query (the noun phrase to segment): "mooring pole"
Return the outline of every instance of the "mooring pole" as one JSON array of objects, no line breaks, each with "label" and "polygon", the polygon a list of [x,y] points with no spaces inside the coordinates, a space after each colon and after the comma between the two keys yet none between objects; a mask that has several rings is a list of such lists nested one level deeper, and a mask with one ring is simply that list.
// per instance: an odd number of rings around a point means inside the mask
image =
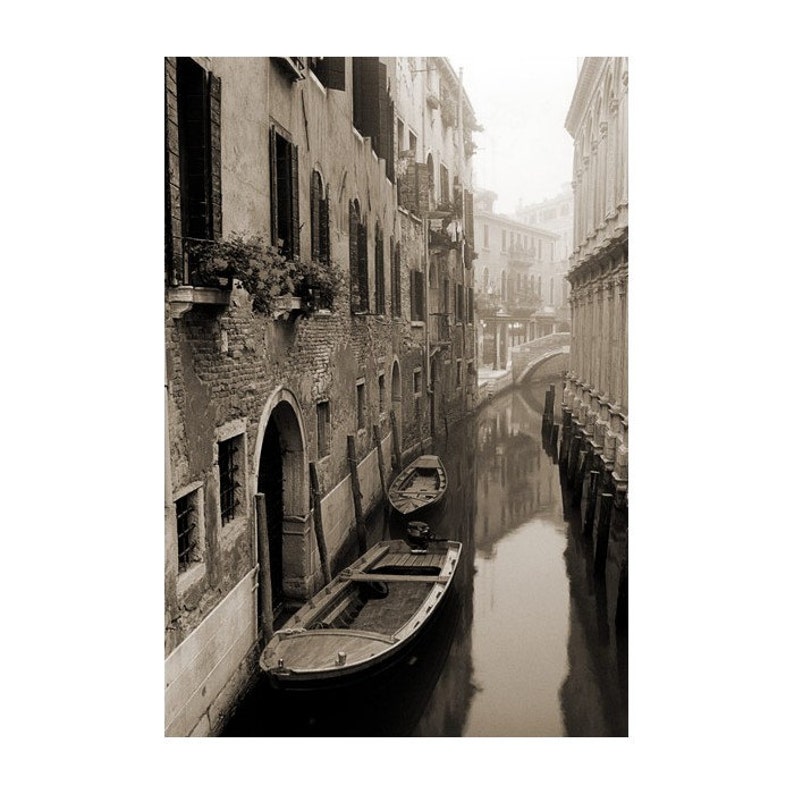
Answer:
[{"label": "mooring pole", "polygon": [[588,479],[586,481],[587,495],[583,495],[581,515],[583,516],[583,533],[588,536],[592,534],[594,519],[598,497],[598,486],[599,472],[596,470],[590,470]]},{"label": "mooring pole", "polygon": [[598,522],[594,566],[594,572],[596,576],[603,577],[605,573],[606,562],[608,549],[609,533],[613,501],[613,495],[606,493],[602,493],[599,509],[599,518]]},{"label": "mooring pole", "polygon": [[392,408],[390,411],[390,418],[393,440],[392,446],[393,448],[393,453],[395,464],[394,468],[397,470],[401,470],[401,460],[402,458],[398,433],[397,421],[395,412]]},{"label": "mooring pole", "polygon": [[265,497],[264,493],[257,493],[255,497],[256,529],[259,539],[258,545],[259,585],[258,589],[260,612],[265,642],[269,642],[273,635],[273,621],[272,588],[267,523],[267,513]]},{"label": "mooring pole", "polygon": [[348,460],[351,476],[351,484],[355,515],[359,552],[361,556],[367,551],[366,536],[366,528],[363,513],[361,499],[361,493],[357,465],[355,446],[355,437],[352,435],[347,435],[347,448]]},{"label": "mooring pole", "polygon": [[321,496],[317,471],[315,462],[309,462],[310,481],[314,514],[314,528],[317,541],[323,575],[325,584],[330,583],[331,579],[327,548],[325,540],[322,515]]},{"label": "mooring pole", "polygon": [[620,630],[626,630],[628,623],[628,568],[627,561],[625,558],[621,564],[620,570],[617,599],[616,607],[615,622],[616,627]]},{"label": "mooring pole", "polygon": [[386,499],[387,495],[387,489],[384,463],[379,426],[378,424],[373,424],[372,429],[373,433],[373,437],[375,441],[378,459],[378,469],[382,488],[383,498]]}]

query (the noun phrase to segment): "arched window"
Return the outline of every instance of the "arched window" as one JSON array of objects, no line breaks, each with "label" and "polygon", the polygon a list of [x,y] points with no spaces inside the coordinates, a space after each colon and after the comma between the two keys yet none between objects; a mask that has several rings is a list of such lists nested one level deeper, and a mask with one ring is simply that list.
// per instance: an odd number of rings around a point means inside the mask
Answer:
[{"label": "arched window", "polygon": [[312,259],[326,264],[330,264],[330,233],[328,187],[323,185],[321,174],[315,169],[311,176],[311,192],[310,199],[311,221]]},{"label": "arched window", "polygon": [[359,203],[355,199],[350,202],[349,209],[349,258],[350,276],[351,310],[357,312],[365,312],[369,310],[368,265],[367,244],[367,231],[366,226],[362,219]]}]

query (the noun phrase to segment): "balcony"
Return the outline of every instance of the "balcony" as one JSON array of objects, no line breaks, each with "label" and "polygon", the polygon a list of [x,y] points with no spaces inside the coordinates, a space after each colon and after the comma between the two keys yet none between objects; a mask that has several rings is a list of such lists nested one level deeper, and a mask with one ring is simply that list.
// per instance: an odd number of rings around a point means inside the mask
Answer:
[{"label": "balcony", "polygon": [[524,266],[528,266],[534,264],[536,259],[534,249],[528,249],[514,245],[509,247],[507,253],[510,264],[515,264]]}]

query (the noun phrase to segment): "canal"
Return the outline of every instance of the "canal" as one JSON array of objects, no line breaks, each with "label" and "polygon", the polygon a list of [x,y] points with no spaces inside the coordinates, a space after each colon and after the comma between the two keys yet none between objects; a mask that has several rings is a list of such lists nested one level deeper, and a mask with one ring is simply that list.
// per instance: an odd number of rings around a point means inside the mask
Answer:
[{"label": "canal", "polygon": [[[605,581],[593,576],[592,541],[582,535],[579,511],[560,476],[555,455],[542,441],[541,422],[547,382],[522,387],[495,397],[473,417],[449,429],[449,438],[439,440],[434,451],[442,456],[449,476],[449,488],[440,512],[427,520],[436,536],[463,541],[465,555],[455,577],[454,586],[434,624],[402,662],[382,677],[343,692],[285,694],[272,691],[264,680],[257,680],[223,733],[228,736],[476,736],[480,737],[579,736],[628,736],[627,637],[615,627],[615,566],[608,566]],[[404,536],[404,528],[378,511],[369,518],[368,535],[371,541]],[[562,383],[556,383],[557,421]]]}]

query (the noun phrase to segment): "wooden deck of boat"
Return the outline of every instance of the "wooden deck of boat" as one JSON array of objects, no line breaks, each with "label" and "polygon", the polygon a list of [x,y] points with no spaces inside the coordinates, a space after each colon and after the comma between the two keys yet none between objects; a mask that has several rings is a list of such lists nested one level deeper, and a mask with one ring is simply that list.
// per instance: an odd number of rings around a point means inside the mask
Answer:
[{"label": "wooden deck of boat", "polygon": [[435,553],[419,554],[405,553],[403,554],[390,552],[378,560],[375,568],[388,567],[394,566],[415,568],[416,567],[432,567],[441,568],[448,554],[444,553]]}]

